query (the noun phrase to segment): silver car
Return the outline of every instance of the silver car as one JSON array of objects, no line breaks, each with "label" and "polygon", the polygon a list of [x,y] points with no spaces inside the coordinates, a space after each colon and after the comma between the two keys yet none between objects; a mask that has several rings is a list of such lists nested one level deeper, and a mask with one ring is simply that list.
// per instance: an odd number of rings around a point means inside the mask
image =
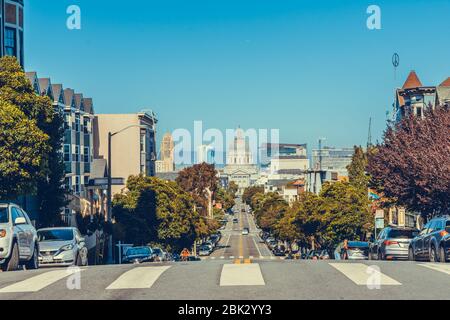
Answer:
[{"label": "silver car", "polygon": [[370,246],[369,259],[387,260],[398,259],[408,259],[408,250],[411,242],[414,237],[418,235],[419,231],[413,228],[399,227],[390,227],[390,226],[383,229],[379,234],[374,242]]},{"label": "silver car", "polygon": [[58,227],[54,228],[46,228],[37,230],[40,250],[39,261],[39,266],[72,266],[70,265],[84,266],[88,265],[88,250],[85,243],[85,239],[81,235],[77,228],[69,227]]},{"label": "silver car", "polygon": [[28,216],[19,206],[11,203],[0,203],[0,262],[1,270],[6,271],[10,271],[18,269],[19,265],[24,264],[27,269],[38,269],[38,257],[39,247],[37,239],[37,233]]}]

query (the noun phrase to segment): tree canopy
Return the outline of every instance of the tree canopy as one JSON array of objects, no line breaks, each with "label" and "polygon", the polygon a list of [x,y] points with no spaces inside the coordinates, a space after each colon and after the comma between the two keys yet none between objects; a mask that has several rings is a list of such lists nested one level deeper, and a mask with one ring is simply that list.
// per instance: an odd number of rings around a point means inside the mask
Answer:
[{"label": "tree canopy", "polygon": [[410,114],[397,123],[388,127],[384,135],[383,143],[377,146],[377,151],[369,157],[369,168],[374,184],[388,197],[394,199],[397,204],[402,205],[413,211],[420,212],[424,218],[450,212],[450,109],[446,107],[431,108],[426,111],[423,118]]},{"label": "tree canopy", "polygon": [[158,244],[173,250],[179,250],[185,247],[189,247],[193,244],[194,240],[204,236],[207,231],[205,218],[194,211],[194,202],[191,196],[185,192],[174,182],[162,180],[154,177],[141,176],[130,176],[127,181],[127,193],[115,195],[113,203],[114,232],[116,239],[135,244]]}]

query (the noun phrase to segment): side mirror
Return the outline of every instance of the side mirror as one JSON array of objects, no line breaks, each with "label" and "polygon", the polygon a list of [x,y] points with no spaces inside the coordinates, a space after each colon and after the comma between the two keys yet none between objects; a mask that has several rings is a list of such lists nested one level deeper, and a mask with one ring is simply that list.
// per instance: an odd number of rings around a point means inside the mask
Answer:
[{"label": "side mirror", "polygon": [[81,237],[78,239],[78,243],[84,243],[85,242],[85,238],[83,237]]},{"label": "side mirror", "polygon": [[19,225],[26,224],[27,222],[25,218],[23,217],[17,217],[14,222],[15,225]]}]

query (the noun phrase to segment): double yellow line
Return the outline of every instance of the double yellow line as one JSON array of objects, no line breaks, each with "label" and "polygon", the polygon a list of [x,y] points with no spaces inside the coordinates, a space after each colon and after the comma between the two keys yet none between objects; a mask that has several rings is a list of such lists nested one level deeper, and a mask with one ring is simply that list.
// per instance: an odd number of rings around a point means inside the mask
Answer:
[{"label": "double yellow line", "polygon": [[251,259],[235,259],[234,262],[234,264],[250,264],[252,263]]}]

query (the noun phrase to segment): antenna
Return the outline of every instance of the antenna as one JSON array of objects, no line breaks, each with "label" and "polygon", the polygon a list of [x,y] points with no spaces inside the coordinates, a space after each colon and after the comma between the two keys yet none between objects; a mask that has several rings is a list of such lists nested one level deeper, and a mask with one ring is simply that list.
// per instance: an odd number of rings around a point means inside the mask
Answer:
[{"label": "antenna", "polygon": [[367,144],[367,148],[368,150],[371,146],[372,148],[372,136],[371,131],[372,119],[370,116],[369,121],[368,135]]}]

